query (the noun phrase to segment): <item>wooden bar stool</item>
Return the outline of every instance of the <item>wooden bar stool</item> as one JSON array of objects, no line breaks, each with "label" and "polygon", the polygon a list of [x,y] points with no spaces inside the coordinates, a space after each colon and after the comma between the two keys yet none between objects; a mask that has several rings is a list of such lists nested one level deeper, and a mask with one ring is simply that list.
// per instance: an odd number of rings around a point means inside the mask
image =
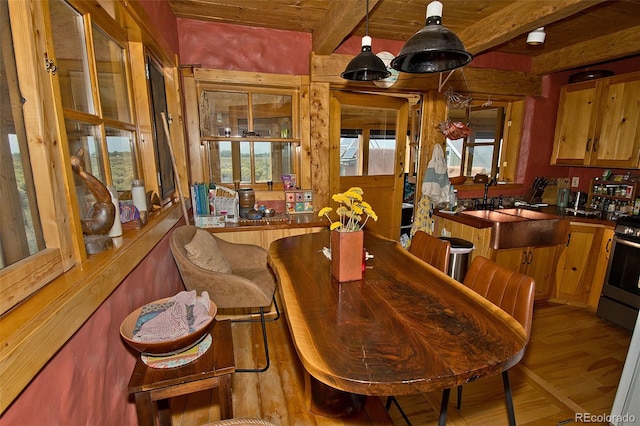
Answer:
[{"label": "wooden bar stool", "polygon": [[231,374],[235,372],[234,354],[230,320],[224,321],[214,321],[210,332],[212,336],[212,345],[201,357],[192,362],[177,368],[160,369],[148,367],[139,357],[136,363],[128,387],[128,394],[134,394],[139,425],[171,425],[171,419],[168,402],[159,406],[158,402],[174,397],[193,393],[208,389],[218,388],[221,419],[228,419],[233,417],[233,413],[231,389]]}]

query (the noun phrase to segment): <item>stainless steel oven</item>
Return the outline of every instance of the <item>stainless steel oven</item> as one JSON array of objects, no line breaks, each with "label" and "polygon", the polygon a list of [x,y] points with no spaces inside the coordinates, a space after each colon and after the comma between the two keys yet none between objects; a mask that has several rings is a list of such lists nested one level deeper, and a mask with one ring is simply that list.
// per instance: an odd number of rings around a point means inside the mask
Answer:
[{"label": "stainless steel oven", "polygon": [[620,217],[616,223],[611,253],[602,292],[597,311],[599,316],[622,326],[628,329],[633,330],[640,307],[640,216]]}]

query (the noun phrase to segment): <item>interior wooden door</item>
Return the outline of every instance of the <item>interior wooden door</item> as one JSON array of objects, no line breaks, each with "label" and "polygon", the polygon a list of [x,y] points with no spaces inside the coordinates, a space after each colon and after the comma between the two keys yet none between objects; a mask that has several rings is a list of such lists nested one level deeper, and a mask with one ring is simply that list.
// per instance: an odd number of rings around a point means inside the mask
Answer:
[{"label": "interior wooden door", "polygon": [[330,167],[331,193],[343,192],[353,186],[361,187],[364,192],[364,199],[372,206],[378,217],[378,222],[369,221],[366,226],[367,230],[398,240],[400,236],[400,230],[405,169],[404,161],[407,142],[407,133],[409,104],[408,99],[369,94],[358,94],[342,92],[336,92],[332,94],[331,109],[331,162]]}]

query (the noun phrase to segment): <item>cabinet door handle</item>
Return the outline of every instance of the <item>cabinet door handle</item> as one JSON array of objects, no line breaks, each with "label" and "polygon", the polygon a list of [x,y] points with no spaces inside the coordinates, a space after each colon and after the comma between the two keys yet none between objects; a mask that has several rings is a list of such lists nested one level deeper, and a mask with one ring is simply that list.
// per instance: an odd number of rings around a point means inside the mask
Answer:
[{"label": "cabinet door handle", "polygon": [[532,263],[533,259],[533,251],[529,251],[529,257],[528,257],[529,259],[527,264],[530,265]]},{"label": "cabinet door handle", "polygon": [[588,152],[590,151],[591,139],[590,137],[587,141],[586,147],[586,151]]},{"label": "cabinet door handle", "polygon": [[592,151],[595,152],[597,151],[599,140],[599,138],[596,138],[594,141],[593,147]]},{"label": "cabinet door handle", "polygon": [[609,253],[611,248],[612,239],[610,239],[612,238],[608,239],[605,250],[608,254]]},{"label": "cabinet door handle", "polygon": [[568,239],[566,245],[568,247],[570,243],[571,235],[571,233],[568,234]]}]

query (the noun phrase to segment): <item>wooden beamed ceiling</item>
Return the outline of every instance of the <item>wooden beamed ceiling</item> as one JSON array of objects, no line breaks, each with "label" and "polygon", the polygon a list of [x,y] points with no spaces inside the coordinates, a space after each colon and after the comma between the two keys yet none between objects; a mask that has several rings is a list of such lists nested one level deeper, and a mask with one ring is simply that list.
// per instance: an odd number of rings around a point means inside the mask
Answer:
[{"label": "wooden beamed ceiling", "polygon": [[[640,0],[441,0],[443,4],[443,25],[456,33],[470,52],[475,55],[491,52],[500,52],[531,57],[532,73],[538,75],[584,67],[640,54]],[[168,0],[177,17],[312,33],[312,48],[315,55],[331,55],[347,37],[365,35],[365,0]],[[376,39],[405,41],[424,26],[426,6],[429,0],[369,0],[369,35]],[[544,26],[547,36],[544,45],[532,47],[524,42],[529,31]]]}]

